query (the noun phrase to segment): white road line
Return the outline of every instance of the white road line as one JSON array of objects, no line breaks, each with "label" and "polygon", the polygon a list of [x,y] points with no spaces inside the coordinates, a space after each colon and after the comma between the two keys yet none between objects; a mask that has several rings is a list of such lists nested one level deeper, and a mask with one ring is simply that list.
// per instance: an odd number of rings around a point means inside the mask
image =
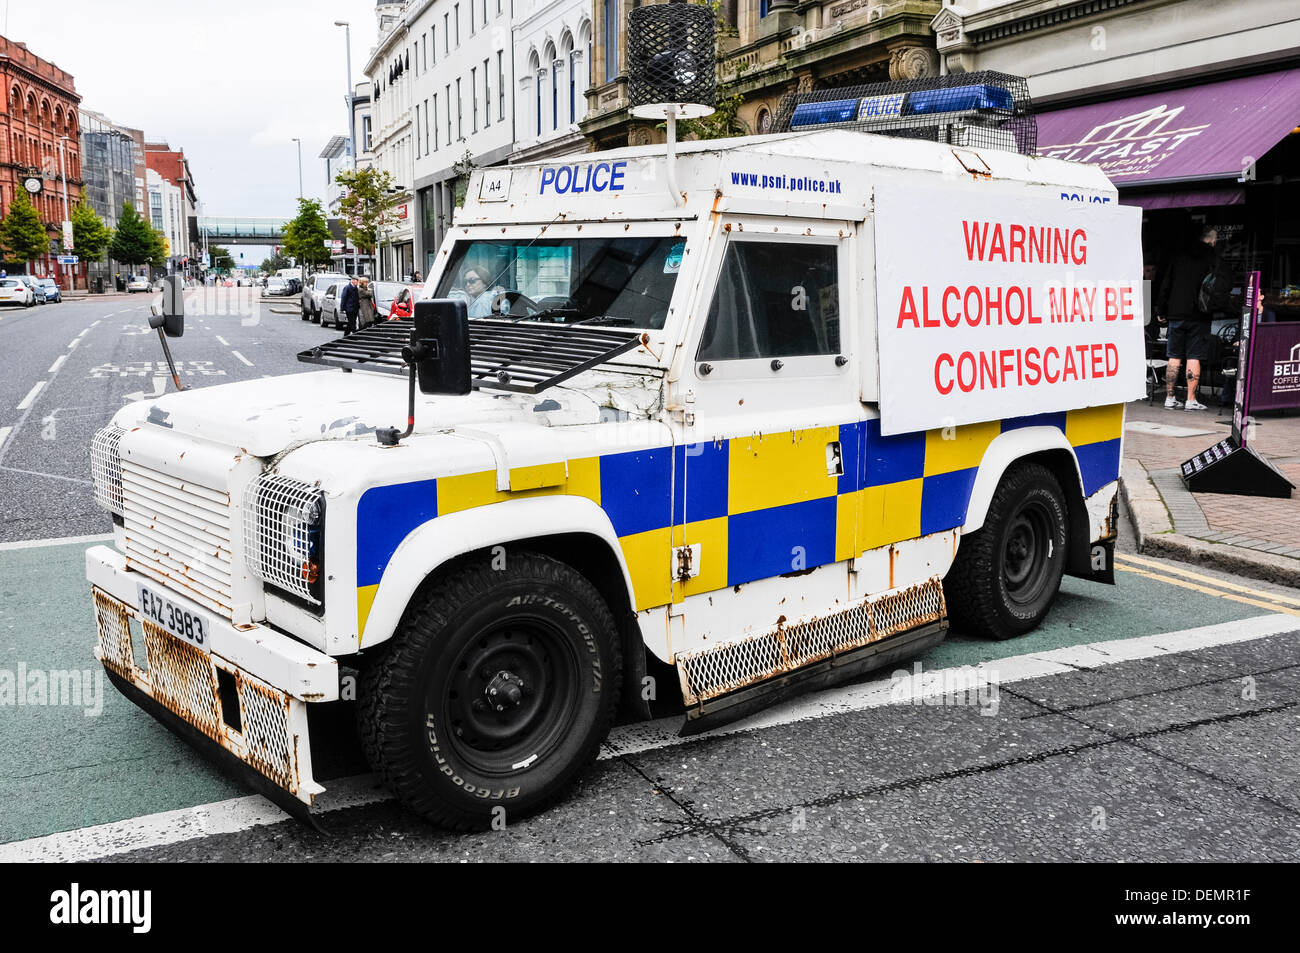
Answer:
[{"label": "white road line", "polygon": [[36,383],[28,393],[18,405],[16,409],[20,411],[27,410],[33,403],[39,393],[46,385],[47,381],[43,380]]},{"label": "white road line", "polygon": [[[109,541],[113,539],[113,534],[101,534],[56,538],[48,538],[0,543],[0,551],[17,550]],[[1,437],[8,428],[2,428],[0,432]],[[0,445],[4,441],[0,439]]]},{"label": "white road line", "polygon": [[[289,817],[264,798],[254,795],[28,839],[0,845],[0,862],[84,862],[136,850],[166,845],[283,822]],[[953,680],[943,677],[950,669],[906,675],[912,683],[905,703],[894,701],[900,696],[889,674],[860,685],[832,689],[796,699],[741,722],[688,738],[679,737],[680,716],[614,729],[600,751],[601,760],[723,736],[894,704],[910,704],[921,698],[951,693]],[[1264,638],[1297,629],[1296,619],[1284,614],[1270,614],[1222,624],[1152,636],[1080,645],[1047,652],[993,660],[975,667],[992,683],[1003,684],[1050,675],[1068,674],[1118,663]],[[331,781],[328,790],[316,800],[315,813],[323,814],[391,799],[369,774]]]},{"label": "white road line", "polygon": [[7,439],[13,428],[12,426],[0,427],[0,449],[2,449]]},{"label": "white road line", "polygon": [[0,466],[0,471],[17,473],[27,475],[40,477],[81,484],[89,486],[93,486],[94,481],[68,477],[62,475],[50,473],[42,471],[36,471],[4,466]]},{"label": "white road line", "polygon": [[89,331],[89,326],[81,331],[77,337],[79,339],[84,337]]},{"label": "white road line", "polygon": [[64,362],[67,356],[66,354],[58,357],[46,373],[55,374]]},{"label": "white road line", "polygon": [[70,343],[67,347],[69,350],[76,347],[80,342],[80,338],[76,338],[70,342]]},{"label": "white road line", "polygon": [[229,342],[221,336],[217,334],[216,339],[221,345],[229,347]]},{"label": "white road line", "polygon": [[100,319],[96,319],[90,326],[92,328],[96,326],[100,323]]},{"label": "white road line", "polygon": [[246,365],[251,367],[255,365],[250,361],[237,351],[232,350],[232,354]]}]

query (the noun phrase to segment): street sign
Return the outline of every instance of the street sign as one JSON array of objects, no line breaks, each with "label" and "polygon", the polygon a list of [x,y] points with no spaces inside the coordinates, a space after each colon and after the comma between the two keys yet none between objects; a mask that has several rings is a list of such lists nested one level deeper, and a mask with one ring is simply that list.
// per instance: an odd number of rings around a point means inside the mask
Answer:
[{"label": "street sign", "polygon": [[60,255],[57,259],[58,263],[64,265],[75,265],[79,263],[79,257],[75,255]]},{"label": "street sign", "polygon": [[62,222],[63,244],[64,248],[70,251],[74,249],[74,240],[73,229],[71,221],[65,220]]}]

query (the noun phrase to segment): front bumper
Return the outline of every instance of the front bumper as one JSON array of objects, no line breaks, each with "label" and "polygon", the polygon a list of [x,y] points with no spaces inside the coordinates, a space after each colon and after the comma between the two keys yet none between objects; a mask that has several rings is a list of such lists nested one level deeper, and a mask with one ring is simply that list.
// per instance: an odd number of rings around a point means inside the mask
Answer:
[{"label": "front bumper", "polygon": [[[125,555],[101,545],[86,551],[87,577],[92,586],[98,634],[95,654],[112,676],[192,728],[186,736],[202,750],[204,741],[217,745],[224,761],[231,756],[306,806],[324,789],[312,776],[306,704],[339,699],[338,665],[334,659],[263,625],[236,626],[169,589],[165,594],[176,604],[209,619],[211,655],[175,637],[146,618],[137,610],[137,581],[161,589],[151,580],[129,570]],[[153,707],[130,692],[124,693],[154,715]],[[144,665],[137,664],[137,639],[142,640]]]}]

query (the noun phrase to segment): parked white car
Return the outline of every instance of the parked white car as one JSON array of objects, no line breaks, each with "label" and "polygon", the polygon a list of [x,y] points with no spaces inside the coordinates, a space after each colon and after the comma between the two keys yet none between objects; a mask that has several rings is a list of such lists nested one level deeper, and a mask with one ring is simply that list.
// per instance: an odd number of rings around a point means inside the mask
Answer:
[{"label": "parked white car", "polygon": [[144,276],[136,276],[129,279],[126,288],[127,293],[144,292],[150,292],[152,289],[151,284],[148,278]]},{"label": "parked white car", "polygon": [[17,278],[5,278],[0,280],[0,305],[6,305],[13,304],[27,307],[35,304],[35,299],[31,290],[24,282]]}]

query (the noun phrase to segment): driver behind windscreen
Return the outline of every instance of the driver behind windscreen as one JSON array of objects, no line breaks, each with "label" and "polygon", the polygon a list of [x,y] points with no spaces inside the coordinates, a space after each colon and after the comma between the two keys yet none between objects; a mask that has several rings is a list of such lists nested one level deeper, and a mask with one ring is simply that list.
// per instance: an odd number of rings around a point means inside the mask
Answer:
[{"label": "driver behind windscreen", "polygon": [[489,289],[486,283],[487,271],[481,267],[469,266],[464,271],[459,285],[450,292],[449,297],[467,301],[468,318],[486,317],[501,310],[501,305],[494,307],[497,297],[506,290],[499,285]]}]

